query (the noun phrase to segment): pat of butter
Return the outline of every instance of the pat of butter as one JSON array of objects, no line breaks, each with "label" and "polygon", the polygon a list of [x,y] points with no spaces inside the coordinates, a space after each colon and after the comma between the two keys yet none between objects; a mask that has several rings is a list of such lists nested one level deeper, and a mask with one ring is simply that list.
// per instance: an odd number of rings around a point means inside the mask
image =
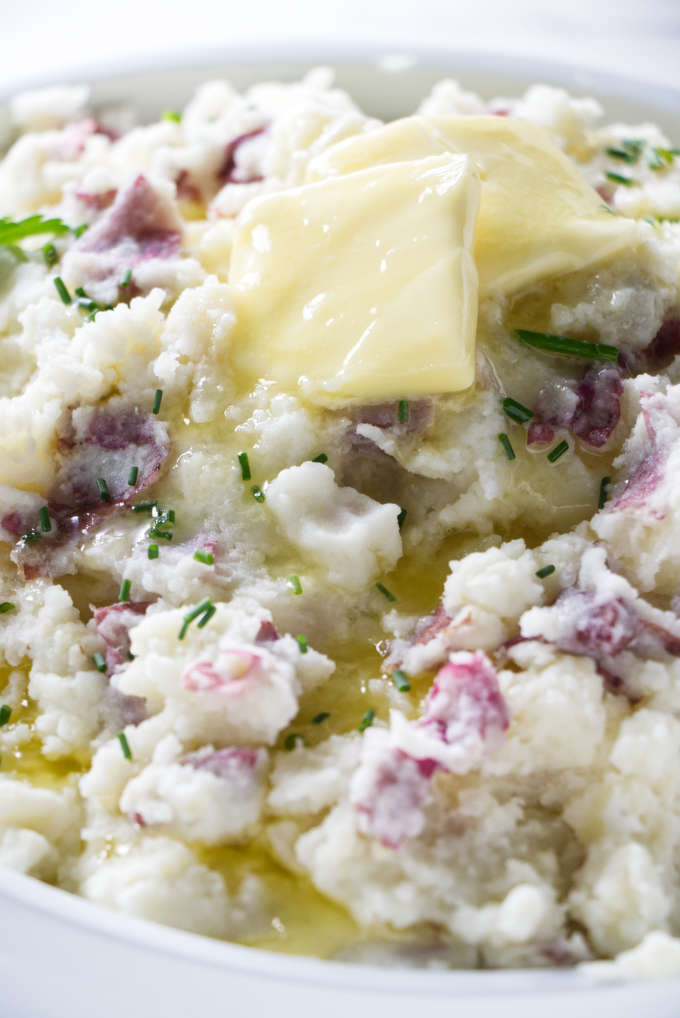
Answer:
[{"label": "pat of butter", "polygon": [[436,156],[371,168],[251,200],[238,217],[229,277],[236,290],[237,330],[231,350],[235,372],[246,385],[265,378],[325,404],[362,400],[375,401],[460,390],[472,385],[478,293],[472,246],[479,191],[478,175],[467,157],[442,152]]},{"label": "pat of butter", "polygon": [[426,157],[447,151],[467,153],[478,166],[482,183],[474,250],[481,293],[510,293],[546,278],[582,268],[604,260],[641,240],[639,223],[610,215],[600,197],[542,127],[503,116],[416,116],[396,121],[376,130],[337,143],[309,162],[308,179],[315,180],[355,171],[369,165]]}]

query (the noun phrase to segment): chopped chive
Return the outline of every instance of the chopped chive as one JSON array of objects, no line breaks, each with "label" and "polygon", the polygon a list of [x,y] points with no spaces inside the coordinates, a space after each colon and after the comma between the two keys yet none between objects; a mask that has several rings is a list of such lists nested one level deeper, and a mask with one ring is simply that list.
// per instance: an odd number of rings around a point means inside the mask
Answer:
[{"label": "chopped chive", "polygon": [[328,456],[323,452],[313,458],[312,462],[325,463],[328,461]]},{"label": "chopped chive", "polygon": [[88,223],[83,223],[78,226],[73,228],[72,229],[72,233],[77,239],[81,237],[84,233],[88,229],[89,225]]},{"label": "chopped chive", "polygon": [[370,707],[364,714],[358,726],[358,730],[362,732],[372,725],[375,717],[375,711]]},{"label": "chopped chive", "polygon": [[556,462],[569,448],[569,444],[566,440],[562,440],[558,445],[553,448],[547,455],[547,459],[552,463]]},{"label": "chopped chive", "polygon": [[405,673],[400,669],[396,669],[392,674],[392,680],[397,689],[402,692],[408,692],[411,688],[409,680]]},{"label": "chopped chive", "polygon": [[8,705],[2,705],[0,708],[0,727],[5,726],[9,722],[12,712],[12,708]]},{"label": "chopped chive", "polygon": [[509,438],[506,433],[499,433],[498,438],[501,445],[508,460],[511,461],[515,459],[516,455]]},{"label": "chopped chive", "polygon": [[555,572],[556,568],[553,564],[549,564],[536,571],[535,575],[539,578],[544,578],[550,575]]},{"label": "chopped chive", "polygon": [[250,489],[254,499],[258,502],[263,503],[265,500],[265,495],[259,486],[255,485]]},{"label": "chopped chive", "polygon": [[208,615],[206,622],[211,618],[216,609],[215,609],[209,596],[202,601],[188,613],[184,617],[183,623],[178,635],[179,640],[184,639],[189,626],[194,620],[203,615]]},{"label": "chopped chive", "polygon": [[161,115],[161,119],[168,121],[179,123],[181,122],[182,116],[180,112],[173,110],[165,110]]},{"label": "chopped chive", "polygon": [[245,451],[238,454],[238,461],[240,466],[242,479],[243,481],[247,481],[251,479],[251,473],[248,455]]},{"label": "chopped chive", "polygon": [[147,551],[148,559],[152,560],[159,558],[159,546],[156,544],[150,544]]},{"label": "chopped chive", "polygon": [[130,760],[132,759],[132,755],[127,738],[124,732],[120,732],[117,737],[119,741],[123,754],[126,759]]},{"label": "chopped chive", "polygon": [[195,551],[193,556],[194,560],[200,563],[207,565],[214,565],[214,558],[213,554],[204,550],[200,549]]},{"label": "chopped chive", "polygon": [[402,508],[397,517],[397,522],[400,531],[402,528],[405,520],[407,516],[407,510]]},{"label": "chopped chive", "polygon": [[42,506],[39,511],[39,515],[42,532],[47,533],[52,530],[52,524],[50,518],[48,506]]},{"label": "chopped chive", "polygon": [[98,477],[96,480],[96,484],[101,500],[107,502],[111,502],[111,497],[106,480],[104,478]]},{"label": "chopped chive", "polygon": [[612,147],[607,147],[605,151],[608,156],[631,163],[635,161],[636,157],[629,151],[622,148]]},{"label": "chopped chive", "polygon": [[173,531],[169,531],[163,530],[156,526],[151,526],[147,532],[147,536],[154,539],[160,539],[170,541],[172,541],[174,535]]},{"label": "chopped chive", "polygon": [[623,139],[621,143],[623,147],[632,153],[636,158],[640,153],[644,145],[644,141],[641,139]]},{"label": "chopped chive", "polygon": [[131,466],[128,477],[128,485],[132,486],[136,485],[138,479],[139,471],[139,466]]},{"label": "chopped chive", "polygon": [[211,604],[205,611],[199,619],[197,623],[197,628],[203,628],[212,618],[216,613],[217,609],[215,605]]},{"label": "chopped chive", "polygon": [[54,266],[58,260],[59,256],[56,248],[52,242],[47,242],[42,248],[42,252],[45,263],[48,268],[50,268]]},{"label": "chopped chive", "polygon": [[668,164],[661,156],[659,150],[654,149],[647,160],[647,165],[651,170],[656,171],[666,168]]},{"label": "chopped chive", "polygon": [[301,653],[304,654],[308,652],[308,640],[304,635],[300,634],[296,638]]},{"label": "chopped chive", "polygon": [[121,584],[118,600],[120,602],[126,602],[130,600],[131,580],[129,579],[124,579]]},{"label": "chopped chive", "polygon": [[159,413],[163,396],[163,389],[156,389],[152,408],[152,412],[155,416]]},{"label": "chopped chive", "polygon": [[15,609],[15,605],[10,602],[6,601],[0,603],[0,614],[5,614]]},{"label": "chopped chive", "polygon": [[611,482],[611,477],[607,476],[602,478],[600,485],[598,503],[598,509],[602,509],[607,502],[608,496],[607,488]]},{"label": "chopped chive", "polygon": [[531,419],[534,415],[533,411],[517,401],[508,397],[502,400],[502,404],[503,410],[508,417],[519,423],[525,423]]},{"label": "chopped chive", "polygon": [[81,285],[74,290],[76,296],[86,299],[90,299],[87,294],[85,290]]},{"label": "chopped chive", "polygon": [[26,543],[33,543],[41,540],[42,536],[40,532],[36,530],[31,530],[23,536],[22,540]]},{"label": "chopped chive", "polygon": [[543,351],[570,356],[576,356],[596,360],[618,361],[619,351],[616,347],[607,344],[590,342],[552,334],[520,329],[515,329],[515,336],[519,341],[532,348]]},{"label": "chopped chive", "polygon": [[375,585],[377,589],[388,601],[392,602],[396,602],[397,598],[392,592],[381,583],[377,582]]},{"label": "chopped chive", "polygon": [[132,511],[137,513],[146,512],[151,512],[158,504],[158,500],[150,501],[137,503],[131,507]]},{"label": "chopped chive", "polygon": [[96,652],[92,659],[95,667],[99,672],[104,673],[106,672],[106,662],[104,657],[102,653]]},{"label": "chopped chive", "polygon": [[128,268],[124,274],[119,284],[119,288],[127,288],[130,284],[132,280],[132,269]]},{"label": "chopped chive", "polygon": [[605,171],[605,176],[607,179],[623,186],[630,187],[636,186],[637,182],[632,178],[627,177],[620,174],[609,171]]},{"label": "chopped chive", "polygon": [[302,735],[298,733],[290,733],[285,739],[283,744],[285,750],[292,751],[296,746],[299,742],[303,744],[304,740]]},{"label": "chopped chive", "polygon": [[57,276],[53,280],[56,289],[62,301],[66,305],[71,305],[72,299],[61,277]]},{"label": "chopped chive", "polygon": [[293,574],[288,577],[288,584],[296,595],[302,594],[302,586],[298,576]]},{"label": "chopped chive", "polygon": [[407,422],[409,419],[409,415],[410,409],[408,400],[400,400],[398,404],[398,420],[401,422]]},{"label": "chopped chive", "polygon": [[312,724],[321,724],[331,716],[330,712],[324,711],[316,715],[312,720]]}]

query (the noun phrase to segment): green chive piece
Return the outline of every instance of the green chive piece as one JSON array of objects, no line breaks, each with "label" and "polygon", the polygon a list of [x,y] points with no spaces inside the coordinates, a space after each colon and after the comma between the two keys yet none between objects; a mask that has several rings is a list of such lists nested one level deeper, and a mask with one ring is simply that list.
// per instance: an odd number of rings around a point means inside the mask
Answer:
[{"label": "green chive piece", "polygon": [[322,723],[326,720],[331,716],[330,712],[325,711],[319,713],[312,719],[312,723],[317,725]]},{"label": "green chive piece", "polygon": [[130,600],[131,580],[129,579],[124,579],[121,584],[118,600],[120,602],[126,602]]},{"label": "green chive piece", "polygon": [[539,578],[544,578],[550,575],[556,571],[555,565],[549,564],[536,571],[535,575]]},{"label": "green chive piece", "polygon": [[83,223],[78,226],[73,228],[72,229],[72,233],[77,239],[81,237],[84,233],[88,229],[89,225],[88,223]]},{"label": "green chive piece", "polygon": [[152,408],[152,412],[155,416],[159,413],[163,396],[163,389],[157,389],[154,395],[154,399]]},{"label": "green chive piece", "polygon": [[644,141],[641,139],[623,139],[621,144],[636,157],[640,154],[644,145]]},{"label": "green chive piece", "polygon": [[607,476],[602,478],[600,485],[598,503],[598,510],[602,509],[606,503],[608,498],[608,487],[611,482],[611,477]]},{"label": "green chive piece", "polygon": [[213,554],[204,550],[200,549],[195,551],[193,556],[194,560],[200,563],[207,565],[214,565],[214,558]]},{"label": "green chive piece", "polygon": [[622,160],[631,163],[636,161],[636,157],[631,152],[622,148],[608,147],[605,150],[606,154],[612,158]]},{"label": "green chive piece", "polygon": [[516,455],[509,438],[506,433],[499,433],[498,438],[501,445],[508,460],[511,461],[515,459]]},{"label": "green chive piece", "polygon": [[39,514],[41,529],[43,533],[49,533],[52,529],[52,524],[50,518],[49,510],[47,506],[43,506],[39,511]]},{"label": "green chive piece", "polygon": [[100,477],[96,479],[96,484],[101,500],[107,502],[111,502],[111,497],[106,480]]},{"label": "green chive piece", "polygon": [[47,242],[42,248],[42,252],[45,263],[48,268],[50,268],[54,266],[58,260],[59,256],[56,248],[52,242]]},{"label": "green chive piece", "polygon": [[173,110],[165,110],[161,115],[161,119],[168,121],[179,123],[181,122],[182,116],[180,112]]},{"label": "green chive piece", "polygon": [[516,329],[515,334],[516,338],[526,345],[534,349],[569,356],[576,356],[594,360],[618,361],[619,349],[607,344],[584,341],[558,335],[521,329]]},{"label": "green chive piece", "polygon": [[304,635],[300,634],[296,638],[301,653],[304,654],[308,652],[308,640]]},{"label": "green chive piece", "polygon": [[104,673],[106,672],[106,662],[104,657],[102,653],[96,652],[92,659],[95,667],[99,672]]},{"label": "green chive piece", "polygon": [[7,705],[2,705],[0,708],[0,727],[5,726],[9,722],[12,712],[12,708]]},{"label": "green chive piece", "polygon": [[240,466],[242,478],[243,481],[247,481],[251,479],[251,473],[248,455],[245,451],[238,454],[238,461]]},{"label": "green chive piece", "polygon": [[400,531],[402,528],[404,523],[407,516],[407,510],[402,508],[397,517],[397,522]]},{"label": "green chive piece", "polygon": [[508,397],[502,400],[502,404],[503,410],[508,417],[519,423],[525,423],[531,419],[534,415],[533,411],[517,401]]},{"label": "green chive piece", "polygon": [[392,592],[381,583],[377,582],[375,585],[378,591],[390,602],[396,602],[397,598]]},{"label": "green chive piece", "polygon": [[569,448],[569,444],[566,440],[562,440],[558,445],[553,448],[547,455],[547,459],[552,463],[556,462]]},{"label": "green chive piece", "polygon": [[605,177],[609,180],[622,186],[631,187],[636,186],[637,182],[633,179],[611,171],[605,171]]},{"label": "green chive piece", "polygon": [[130,284],[132,280],[132,269],[128,268],[124,274],[119,284],[119,288],[127,288]]},{"label": "green chive piece", "polygon": [[361,733],[371,726],[372,726],[375,716],[375,711],[370,707],[364,714],[358,726],[358,729]]},{"label": "green chive piece", "polygon": [[56,289],[62,301],[66,305],[71,305],[72,299],[61,277],[57,276],[53,280]]},{"label": "green chive piece", "polygon": [[139,466],[131,466],[128,477],[128,485],[132,486],[136,485],[138,479],[139,471]]},{"label": "green chive piece", "polygon": [[159,556],[159,546],[156,544],[149,544],[147,552],[149,560],[157,559]]},{"label": "green chive piece", "polygon": [[0,603],[0,614],[5,614],[15,609],[15,605],[10,602],[6,601]]},{"label": "green chive piece", "polygon": [[172,541],[174,536],[173,532],[160,529],[156,526],[152,526],[147,532],[147,536],[151,538]]},{"label": "green chive piece", "polygon": [[322,452],[317,456],[313,458],[312,462],[325,463],[328,461],[328,456]]},{"label": "green chive piece", "polygon": [[157,507],[159,501],[155,500],[153,501],[149,501],[137,503],[131,507],[132,511],[137,513],[146,512],[152,512],[153,509]]},{"label": "green chive piece", "polygon": [[408,400],[400,400],[398,404],[398,420],[401,422],[407,422],[409,419],[409,415],[410,409]]},{"label": "green chive piece", "polygon": [[304,744],[304,740],[302,735],[298,733],[290,733],[285,739],[283,745],[285,750],[292,751],[298,743]]},{"label": "green chive piece", "polygon": [[33,543],[41,540],[42,536],[40,532],[36,530],[31,530],[23,536],[22,540],[26,543]]},{"label": "green chive piece", "polygon": [[408,692],[411,688],[409,680],[405,673],[401,669],[396,669],[392,674],[392,681],[397,689],[402,692]]},{"label": "green chive piece", "polygon": [[209,597],[202,601],[188,613],[184,617],[183,623],[178,635],[179,640],[184,639],[189,626],[197,617],[207,615],[206,622],[212,617],[216,610]]},{"label": "green chive piece", "polygon": [[127,738],[124,732],[120,732],[117,737],[119,741],[123,754],[126,759],[130,760],[132,759],[132,755]]},{"label": "green chive piece", "polygon": [[302,586],[298,576],[293,574],[288,577],[288,584],[296,595],[302,594]]},{"label": "green chive piece", "polygon": [[251,492],[254,498],[257,502],[262,503],[265,501],[265,495],[259,486],[256,485],[251,488]]},{"label": "green chive piece", "polygon": [[197,628],[203,628],[212,618],[215,614],[217,610],[215,605],[211,604],[206,610],[200,618],[197,623]]}]

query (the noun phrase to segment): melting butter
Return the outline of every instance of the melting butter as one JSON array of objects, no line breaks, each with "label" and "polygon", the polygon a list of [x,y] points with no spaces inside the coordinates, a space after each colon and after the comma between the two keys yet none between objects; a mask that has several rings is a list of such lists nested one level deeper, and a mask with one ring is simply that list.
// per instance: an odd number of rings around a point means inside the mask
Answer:
[{"label": "melting butter", "polygon": [[330,179],[369,166],[434,156],[446,152],[466,153],[478,168],[481,178],[481,200],[475,234],[474,252],[481,294],[514,292],[539,281],[600,262],[641,241],[643,225],[610,214],[597,193],[542,127],[503,116],[417,116],[398,120],[376,130],[337,143],[309,162],[308,173],[309,180]]},{"label": "melting butter", "polygon": [[231,350],[235,371],[246,385],[264,378],[326,405],[354,400],[376,401],[466,389],[474,381],[474,349],[478,296],[472,247],[479,192],[478,174],[467,156],[443,153],[367,168],[252,200],[238,218],[229,277],[236,290],[238,332]]}]

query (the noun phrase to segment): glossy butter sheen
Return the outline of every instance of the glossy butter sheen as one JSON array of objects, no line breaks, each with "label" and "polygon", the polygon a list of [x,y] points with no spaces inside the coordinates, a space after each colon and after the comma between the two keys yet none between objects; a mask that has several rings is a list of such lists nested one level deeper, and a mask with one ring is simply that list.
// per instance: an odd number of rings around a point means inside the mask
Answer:
[{"label": "glossy butter sheen", "polygon": [[366,168],[251,201],[238,218],[229,279],[236,288],[238,330],[231,349],[237,371],[245,385],[264,378],[321,403],[388,399],[462,390],[473,383],[478,289],[472,247],[479,196],[478,172],[467,156],[442,152]]},{"label": "glossy butter sheen", "polygon": [[503,116],[411,116],[336,144],[310,162],[307,175],[310,180],[326,179],[372,166],[450,152],[465,152],[478,168],[482,180],[480,209],[475,232],[474,253],[481,293],[512,293],[531,284],[602,261],[637,243],[646,225],[612,215],[575,165],[553,142],[548,132],[539,126]]}]

